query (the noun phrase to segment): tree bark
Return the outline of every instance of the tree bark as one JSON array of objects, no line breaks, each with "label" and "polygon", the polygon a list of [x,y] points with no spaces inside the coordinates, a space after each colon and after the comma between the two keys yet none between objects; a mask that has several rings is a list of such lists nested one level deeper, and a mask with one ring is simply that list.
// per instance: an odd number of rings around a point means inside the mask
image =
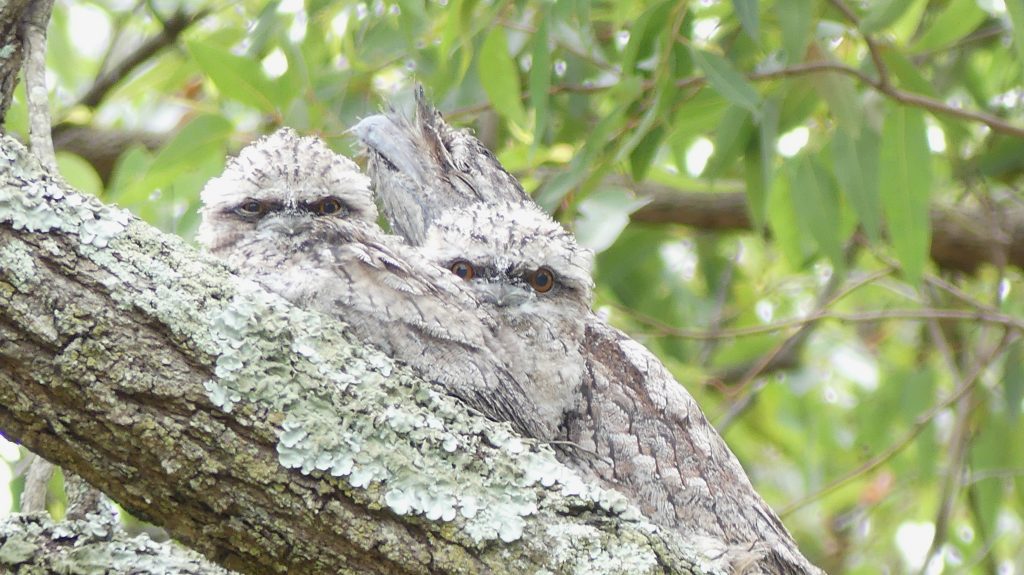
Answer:
[{"label": "tree bark", "polygon": [[54,522],[44,513],[11,516],[0,522],[0,568],[6,568],[3,572],[13,575],[47,573],[75,573],[94,572],[99,567],[103,573],[162,573],[168,575],[230,575],[229,571],[213,564],[194,551],[171,543],[157,543],[145,536],[128,537],[112,522],[92,519],[85,520]]},{"label": "tree bark", "polygon": [[11,104],[14,90],[17,84],[24,58],[23,29],[23,19],[28,8],[31,4],[31,0],[8,0],[4,6],[0,8],[0,127],[5,125],[6,114]]},{"label": "tree bark", "polygon": [[[1011,209],[994,216],[974,209],[933,206],[930,212],[932,231],[931,258],[939,268],[973,274],[982,265],[1011,266],[1024,269],[1024,209]],[[738,191],[717,193],[687,192],[656,184],[629,184],[641,196],[651,201],[631,215],[633,222],[684,225],[708,231],[750,231],[753,227],[749,215],[745,193]]]},{"label": "tree bark", "polygon": [[173,536],[227,568],[249,573],[381,573],[522,572],[577,570],[584,572],[681,573],[715,570],[717,547],[705,541],[684,541],[647,523],[616,493],[583,484],[571,471],[557,463],[548,447],[516,438],[508,427],[474,415],[385,356],[351,338],[342,323],[297,308],[235,276],[221,264],[120,211],[84,197],[49,178],[21,145],[7,137],[0,140],[0,427],[5,435],[83,477],[135,514],[166,528]]}]

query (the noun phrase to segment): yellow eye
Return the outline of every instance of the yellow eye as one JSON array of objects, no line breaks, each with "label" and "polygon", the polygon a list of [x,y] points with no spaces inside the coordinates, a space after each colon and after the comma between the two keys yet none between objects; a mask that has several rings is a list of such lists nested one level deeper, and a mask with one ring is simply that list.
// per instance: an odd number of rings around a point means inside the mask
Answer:
[{"label": "yellow eye", "polygon": [[540,267],[529,276],[528,279],[530,286],[536,291],[540,293],[545,293],[551,290],[555,282],[555,275],[548,267]]},{"label": "yellow eye", "polygon": [[237,211],[240,215],[247,216],[258,216],[263,214],[266,210],[265,204],[257,200],[249,199],[242,203],[237,207]]},{"label": "yellow eye", "polygon": [[450,269],[457,276],[465,280],[469,280],[473,278],[475,274],[475,271],[471,263],[464,260],[457,260],[451,264]]},{"label": "yellow eye", "polygon": [[330,215],[339,212],[342,208],[341,202],[335,198],[327,198],[317,203],[314,210],[320,215]]}]

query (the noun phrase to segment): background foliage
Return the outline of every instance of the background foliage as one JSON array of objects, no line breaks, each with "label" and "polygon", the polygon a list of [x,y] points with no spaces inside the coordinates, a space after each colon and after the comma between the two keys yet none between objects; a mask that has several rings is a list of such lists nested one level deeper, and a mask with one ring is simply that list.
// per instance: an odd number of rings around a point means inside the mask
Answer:
[{"label": "background foliage", "polygon": [[[780,513],[808,556],[831,573],[920,572],[1016,573],[1024,569],[1024,426],[1019,425],[1024,382],[1020,333],[1024,323],[1020,255],[1024,253],[1021,177],[1024,166],[1024,2],[1012,0],[876,0],[854,3],[796,0],[709,2],[562,0],[550,2],[456,0],[343,3],[319,0],[215,3],[118,0],[103,3],[71,0],[57,4],[51,25],[48,61],[60,165],[70,183],[130,209],[165,230],[190,239],[197,223],[198,190],[241,145],[284,124],[323,137],[339,152],[354,153],[347,128],[388,101],[408,110],[414,81],[422,82],[451,122],[472,127],[536,198],[598,253],[598,309],[658,353],[716,423],[761,492]],[[25,134],[24,93],[19,92],[6,129]]]}]

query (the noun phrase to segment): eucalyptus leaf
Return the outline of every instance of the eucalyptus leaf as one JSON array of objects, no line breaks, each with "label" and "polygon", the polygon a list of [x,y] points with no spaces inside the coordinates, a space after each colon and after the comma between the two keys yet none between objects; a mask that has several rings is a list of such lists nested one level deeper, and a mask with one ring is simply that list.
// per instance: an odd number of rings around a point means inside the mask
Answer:
[{"label": "eucalyptus leaf", "polygon": [[889,237],[907,279],[914,284],[920,283],[925,264],[928,258],[931,235],[929,215],[929,203],[931,188],[931,165],[923,115],[919,110],[901,106],[893,106],[886,117],[881,140],[879,170],[880,191]]}]

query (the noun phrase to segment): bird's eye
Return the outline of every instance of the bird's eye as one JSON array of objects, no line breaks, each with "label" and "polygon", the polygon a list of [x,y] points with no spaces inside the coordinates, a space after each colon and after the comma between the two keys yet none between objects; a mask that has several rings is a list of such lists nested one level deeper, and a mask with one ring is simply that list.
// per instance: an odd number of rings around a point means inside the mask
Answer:
[{"label": "bird's eye", "polygon": [[322,215],[330,215],[339,212],[342,208],[341,202],[335,198],[327,198],[318,202],[314,207],[317,214]]},{"label": "bird's eye", "polygon": [[237,211],[240,215],[247,216],[258,216],[263,214],[266,210],[266,205],[258,200],[250,199],[245,201],[238,206]]},{"label": "bird's eye", "polygon": [[534,290],[540,293],[545,293],[551,290],[555,282],[555,275],[548,267],[540,267],[531,274],[527,278],[530,285]]},{"label": "bird's eye", "polygon": [[471,263],[464,260],[457,260],[451,264],[450,269],[457,276],[465,280],[469,280],[473,278],[475,274],[475,271]]}]

